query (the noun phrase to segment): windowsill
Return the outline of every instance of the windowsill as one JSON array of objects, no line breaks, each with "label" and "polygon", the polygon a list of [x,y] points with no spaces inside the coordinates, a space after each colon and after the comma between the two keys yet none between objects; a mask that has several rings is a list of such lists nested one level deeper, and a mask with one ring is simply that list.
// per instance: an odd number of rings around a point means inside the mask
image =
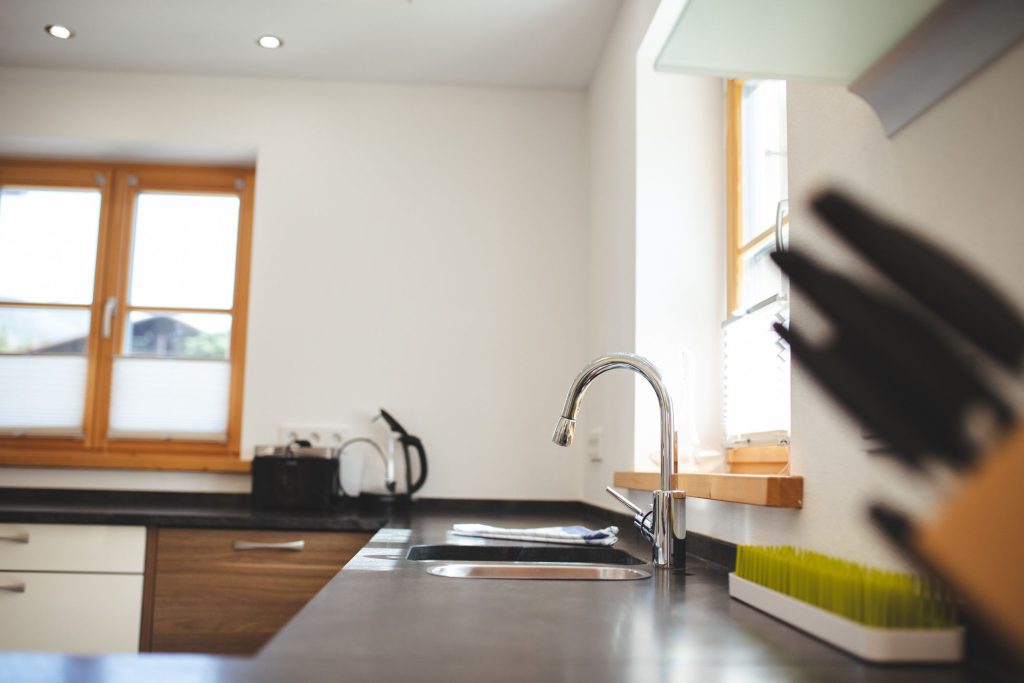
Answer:
[{"label": "windowsill", "polygon": [[[790,508],[801,508],[803,501],[803,476],[771,474],[746,474],[685,472],[672,475],[673,488],[685,491],[688,497],[771,507]],[[659,472],[614,472],[613,486],[635,490],[652,491],[659,488]]]},{"label": "windowsill", "polygon": [[251,471],[251,461],[234,456],[219,454],[174,454],[115,452],[86,452],[24,450],[0,447],[0,466],[17,467],[41,467],[97,469],[151,470],[223,473],[247,473]]}]

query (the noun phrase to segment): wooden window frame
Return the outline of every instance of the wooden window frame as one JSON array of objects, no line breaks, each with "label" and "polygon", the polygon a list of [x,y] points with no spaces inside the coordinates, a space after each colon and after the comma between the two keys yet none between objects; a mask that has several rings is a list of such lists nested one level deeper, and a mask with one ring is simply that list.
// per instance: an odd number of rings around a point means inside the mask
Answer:
[{"label": "wooden window frame", "polygon": [[[774,239],[775,225],[771,225],[744,243],[743,173],[742,89],[746,79],[729,79],[725,81],[726,143],[726,301],[727,305],[726,318],[730,317],[740,310],[740,295],[742,283],[742,259],[748,251],[761,247],[768,241]],[[728,448],[727,461],[731,472],[739,474],[780,474],[785,475],[789,473],[789,446],[746,445]],[[787,217],[783,224],[789,223]]]},{"label": "wooden window frame", "polygon": [[[254,184],[255,174],[253,168],[161,165],[121,163],[53,162],[0,159],[0,185],[97,188],[101,194],[100,224],[89,337],[88,369],[82,439],[37,436],[0,437],[0,465],[233,472],[250,471],[250,462],[241,459],[241,427],[251,255]],[[139,191],[157,191],[228,193],[239,196],[240,206],[232,308],[219,311],[233,315],[229,353],[231,367],[226,441],[194,441],[107,439],[113,359],[123,345],[127,312],[137,307],[128,307],[128,274],[130,266],[134,202]],[[102,338],[101,327],[104,303],[109,296],[118,299],[111,337]],[[194,309],[155,309],[187,311]]]},{"label": "wooden window frame", "polygon": [[[760,248],[774,239],[775,224],[771,224],[744,243],[743,176],[742,90],[745,79],[728,79],[726,83],[726,228],[727,317],[732,315],[740,309],[739,299],[742,286],[742,259],[750,251]],[[788,224],[788,214],[783,221],[783,225]]]},{"label": "wooden window frame", "polygon": [[742,87],[744,80],[726,80],[726,246],[727,302],[726,313],[727,317],[737,309],[741,271],[738,247],[742,238],[743,217],[742,206],[743,193],[742,182]]}]

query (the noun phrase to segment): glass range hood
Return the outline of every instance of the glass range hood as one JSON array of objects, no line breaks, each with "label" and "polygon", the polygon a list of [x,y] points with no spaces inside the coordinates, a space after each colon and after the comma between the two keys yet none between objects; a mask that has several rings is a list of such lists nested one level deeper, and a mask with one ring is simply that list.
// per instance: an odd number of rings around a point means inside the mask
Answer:
[{"label": "glass range hood", "polygon": [[878,114],[886,133],[890,136],[1024,36],[1024,3],[1020,0],[691,0],[682,3],[680,14],[655,63],[655,69],[732,78],[779,79],[846,86],[869,102]]}]

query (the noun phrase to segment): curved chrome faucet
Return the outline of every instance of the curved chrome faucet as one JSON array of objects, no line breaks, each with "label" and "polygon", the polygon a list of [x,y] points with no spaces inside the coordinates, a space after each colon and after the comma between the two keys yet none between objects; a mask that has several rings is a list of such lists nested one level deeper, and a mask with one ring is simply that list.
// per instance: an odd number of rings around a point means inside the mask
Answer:
[{"label": "curved chrome faucet", "polygon": [[652,510],[645,513],[608,487],[610,493],[633,510],[635,523],[642,533],[653,545],[653,564],[657,567],[670,567],[680,569],[685,568],[685,492],[672,489],[674,417],[671,398],[658,369],[646,359],[638,355],[622,353],[597,358],[580,372],[569,388],[563,410],[554,430],[552,441],[558,446],[569,446],[573,441],[576,417],[579,411],[583,395],[592,381],[606,371],[618,368],[630,369],[647,379],[657,396],[661,415],[661,456],[660,489],[653,492]]}]

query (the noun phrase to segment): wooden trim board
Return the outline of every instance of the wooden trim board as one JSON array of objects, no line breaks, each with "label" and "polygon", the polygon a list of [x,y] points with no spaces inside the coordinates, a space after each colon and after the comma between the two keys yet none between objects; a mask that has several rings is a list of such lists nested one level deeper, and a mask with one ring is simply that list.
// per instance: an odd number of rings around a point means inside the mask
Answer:
[{"label": "wooden trim board", "polygon": [[189,454],[140,452],[125,452],[121,453],[110,451],[94,452],[41,449],[37,450],[17,449],[0,446],[0,466],[77,468],[222,472],[246,473],[251,471],[251,461],[242,459],[237,456],[214,454]]},{"label": "wooden trim board", "polygon": [[726,226],[727,316],[732,314],[738,307],[742,271],[739,267],[740,249],[742,242],[742,132],[741,128],[742,108],[742,80],[726,80]]},{"label": "wooden trim board", "polygon": [[727,462],[731,465],[738,463],[776,463],[787,464],[789,460],[789,446],[769,446],[746,446],[727,449]]},{"label": "wooden trim board", "polygon": [[728,474],[756,474],[789,475],[789,446],[745,446],[743,447],[731,448],[727,450]]},{"label": "wooden trim board", "polygon": [[[689,497],[773,507],[801,508],[803,501],[803,476],[751,474],[701,473],[678,473],[673,475],[673,487],[685,491]],[[659,487],[659,474],[655,472],[614,472],[613,486],[638,490],[653,491]]]}]

